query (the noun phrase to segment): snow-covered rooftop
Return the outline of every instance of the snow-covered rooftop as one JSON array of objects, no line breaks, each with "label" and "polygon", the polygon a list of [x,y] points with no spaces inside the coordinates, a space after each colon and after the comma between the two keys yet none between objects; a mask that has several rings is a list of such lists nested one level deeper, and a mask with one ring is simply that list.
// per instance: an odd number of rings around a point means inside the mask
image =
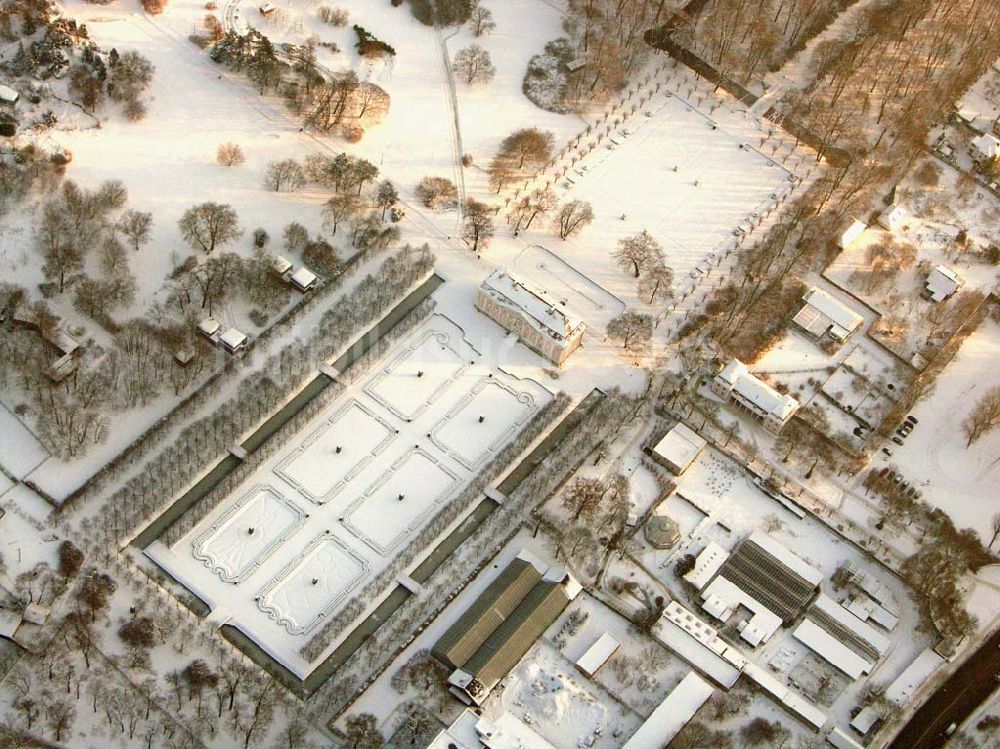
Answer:
[{"label": "snow-covered rooftop", "polygon": [[235,349],[244,344],[247,340],[247,336],[236,328],[230,327],[225,332],[220,335],[219,339],[221,343],[230,349]]},{"label": "snow-covered rooftop", "polygon": [[221,324],[215,318],[207,317],[200,321],[197,326],[199,332],[208,336],[213,336],[219,331]]},{"label": "snow-covered rooftop", "polygon": [[598,638],[576,662],[577,668],[590,677],[604,665],[620,646],[619,640],[609,633],[604,631]]},{"label": "snow-covered rooftop", "polygon": [[894,203],[885,210],[880,216],[878,220],[879,224],[889,231],[892,231],[901,224],[907,215],[906,210],[900,206]]},{"label": "snow-covered rooftop", "polygon": [[944,659],[930,648],[921,652],[917,657],[886,689],[884,694],[887,700],[901,706],[907,702],[918,688],[923,685],[936,669],[945,663]]},{"label": "snow-covered rooftop", "polygon": [[308,289],[316,282],[317,278],[309,269],[304,266],[298,269],[291,275],[290,279],[293,285],[300,289]]},{"label": "snow-covered rooftop", "polygon": [[753,647],[769,640],[780,627],[782,623],[782,619],[747,592],[725,577],[718,576],[702,591],[703,605],[706,611],[719,620],[726,621],[736,609],[742,606],[753,612],[752,617],[745,623],[740,636]]},{"label": "snow-covered rooftop", "polygon": [[827,736],[827,741],[837,749],[863,749],[863,745],[858,742],[840,728],[835,726]]},{"label": "snow-covered rooftop", "polygon": [[945,299],[955,292],[961,286],[962,282],[956,272],[942,265],[938,265],[929,273],[925,283],[925,293],[933,302],[939,302]]},{"label": "snow-covered rooftop", "polygon": [[840,239],[839,244],[842,249],[847,249],[867,228],[867,224],[859,220],[855,219],[842,235]]},{"label": "snow-covered rooftop", "polygon": [[972,140],[972,145],[983,157],[992,159],[1000,155],[1000,139],[988,132],[977,137]]},{"label": "snow-covered rooftop", "polygon": [[836,338],[844,338],[861,326],[863,322],[863,317],[845,304],[841,302],[825,291],[814,286],[803,295],[804,306],[793,320],[814,335],[823,335],[828,329]]},{"label": "snow-covered rooftop", "polygon": [[744,363],[737,359],[733,359],[717,376],[731,386],[734,392],[766,413],[782,421],[789,417],[799,406],[798,401],[789,395],[780,393],[752,374]]},{"label": "snow-covered rooftop", "polygon": [[694,672],[689,672],[624,745],[623,749],[659,749],[669,743],[680,731],[714,692],[714,688],[707,682]]},{"label": "snow-covered rooftop", "polygon": [[539,330],[559,340],[567,339],[578,330],[584,323],[560,305],[558,301],[547,291],[516,278],[508,271],[497,269],[483,281],[481,288],[520,310]]},{"label": "snow-covered rooftop", "polygon": [[690,428],[680,421],[653,447],[654,454],[662,458],[682,470],[688,466],[706,445],[707,441]]},{"label": "snow-covered rooftop", "polygon": [[428,749],[450,749],[454,747],[461,749],[554,749],[553,745],[510,712],[505,712],[494,721],[479,715],[470,709],[465,709],[449,727],[440,731],[428,745]]},{"label": "snow-covered rooftop", "polygon": [[807,618],[793,631],[793,636],[815,653],[853,679],[857,679],[870,672],[874,664],[854,651],[813,621]]},{"label": "snow-covered rooftop", "polygon": [[777,559],[783,564],[805,580],[814,585],[819,585],[823,577],[822,572],[813,567],[778,541],[766,533],[758,530],[753,532],[748,540],[760,547]]},{"label": "snow-covered rooftop", "polygon": [[271,266],[273,271],[279,275],[283,275],[292,269],[292,264],[288,259],[281,255],[274,256]]},{"label": "snow-covered rooftop", "polygon": [[710,541],[707,545],[696,557],[695,567],[683,577],[698,589],[702,589],[717,572],[730,554],[714,541]]}]

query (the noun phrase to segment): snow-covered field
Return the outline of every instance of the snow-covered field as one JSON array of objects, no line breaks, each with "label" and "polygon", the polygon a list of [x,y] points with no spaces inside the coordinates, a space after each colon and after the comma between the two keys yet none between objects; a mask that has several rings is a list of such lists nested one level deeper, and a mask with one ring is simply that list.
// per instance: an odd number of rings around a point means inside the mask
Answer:
[{"label": "snow-covered field", "polygon": [[2,435],[0,455],[0,466],[16,479],[23,479],[49,457],[49,453],[41,442],[21,420],[0,402],[0,435]]},{"label": "snow-covered field", "polygon": [[338,401],[303,428],[302,433],[266,462],[209,515],[172,547],[155,542],[146,553],[213,607],[212,619],[236,625],[294,672],[305,675],[311,668],[298,654],[308,634],[370,576],[382,570],[437,509],[453,498],[489,458],[515,437],[530,417],[551,398],[549,391],[532,381],[514,377],[494,366],[466,341],[461,327],[437,314],[388,352],[370,377],[352,385]]},{"label": "snow-covered field", "polygon": [[957,526],[973,528],[987,544],[992,538],[991,519],[1000,509],[1000,430],[990,431],[967,448],[962,423],[987,389],[997,385],[996,371],[1000,356],[1000,323],[989,316],[963,344],[956,356],[939,376],[932,391],[915,405],[911,413],[920,421],[901,446],[895,446],[892,459],[880,458],[880,462],[898,465],[907,479],[922,491],[924,500],[948,513]]}]

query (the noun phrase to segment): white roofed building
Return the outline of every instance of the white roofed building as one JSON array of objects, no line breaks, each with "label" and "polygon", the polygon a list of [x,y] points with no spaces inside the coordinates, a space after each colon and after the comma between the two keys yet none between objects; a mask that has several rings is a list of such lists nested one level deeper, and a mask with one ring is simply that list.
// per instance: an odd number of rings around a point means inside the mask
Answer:
[{"label": "white roofed building", "polygon": [[586,325],[565,309],[561,304],[545,290],[527,284],[513,277],[509,272],[497,269],[480,285],[475,302],[476,308],[507,330],[516,334],[527,347],[547,358],[560,366],[581,344]]},{"label": "white roofed building", "polygon": [[705,613],[722,622],[726,622],[741,608],[752,614],[736,624],[742,639],[754,647],[767,642],[783,624],[789,624],[796,619],[810,602],[818,589],[823,574],[765,533],[756,531],[738,545],[732,553],[720,559],[720,555],[706,548],[698,558],[693,573],[699,573],[699,583],[711,572],[711,581],[700,586],[699,596]]},{"label": "white roofed building", "polygon": [[622,749],[660,749],[668,744],[678,734],[713,693],[715,689],[695,672],[689,672],[624,745]]},{"label": "white roofed building", "polygon": [[839,239],[838,243],[841,249],[846,249],[852,245],[855,240],[867,229],[867,224],[859,220],[854,220],[852,224],[846,229]]},{"label": "white roofed building", "polygon": [[896,204],[892,204],[879,216],[878,221],[879,225],[891,232],[896,230],[901,226],[907,215],[905,209]]},{"label": "white roofed building", "polygon": [[478,715],[472,709],[464,709],[449,727],[440,731],[428,745],[427,749],[553,749],[553,745],[513,714],[505,712],[494,720]]},{"label": "white roofed building", "polygon": [[281,255],[278,255],[273,258],[271,265],[272,271],[280,278],[284,279],[286,275],[292,271],[293,265],[288,259]]},{"label": "white roofed building", "polygon": [[19,92],[9,86],[0,84],[0,104],[12,106],[19,100],[20,96]]},{"label": "white roofed building", "polygon": [[248,339],[247,335],[235,328],[231,327],[217,337],[219,343],[228,353],[235,354],[241,352],[246,346]]},{"label": "white roofed building", "polygon": [[738,359],[734,359],[719,372],[711,383],[711,390],[718,396],[735,402],[760,420],[769,431],[777,434],[799,408],[799,402],[789,395],[780,393],[749,372],[747,366]]},{"label": "white roofed building", "polygon": [[310,270],[303,266],[293,272],[289,277],[289,283],[296,289],[301,292],[305,292],[311,290],[315,285],[317,281],[317,277]]},{"label": "white roofed building", "polygon": [[679,422],[667,432],[665,436],[652,448],[652,458],[676,475],[682,474],[697,457],[708,442],[696,432],[681,422]]},{"label": "white roofed building", "polygon": [[993,159],[1000,156],[1000,139],[990,133],[986,133],[980,135],[972,140],[972,150],[975,157],[983,159]]},{"label": "white roofed building", "polygon": [[928,275],[923,294],[924,298],[936,303],[945,300],[957,291],[962,286],[963,281],[955,272],[943,265],[937,265]]},{"label": "white roofed building", "polygon": [[198,323],[197,327],[198,333],[210,339],[217,335],[222,327],[219,321],[212,317],[206,317]]},{"label": "white roofed building", "polygon": [[830,597],[821,594],[807,613],[806,617],[793,632],[793,636],[825,660],[854,680],[871,672],[877,662],[889,650],[890,642],[888,638],[857,617]]},{"label": "white roofed building", "polygon": [[793,319],[794,323],[809,335],[816,339],[828,336],[835,341],[843,342],[863,325],[864,318],[852,309],[828,293],[816,287],[812,287],[803,296],[804,305]]},{"label": "white roofed building", "polygon": [[606,631],[598,638],[576,662],[576,668],[589,677],[593,677],[595,673],[603,667],[620,646],[620,641]]},{"label": "white roofed building", "polygon": [[931,649],[925,649],[917,657],[885,690],[884,695],[887,700],[899,706],[906,704],[913,696],[916,691],[945,663],[945,659]]}]

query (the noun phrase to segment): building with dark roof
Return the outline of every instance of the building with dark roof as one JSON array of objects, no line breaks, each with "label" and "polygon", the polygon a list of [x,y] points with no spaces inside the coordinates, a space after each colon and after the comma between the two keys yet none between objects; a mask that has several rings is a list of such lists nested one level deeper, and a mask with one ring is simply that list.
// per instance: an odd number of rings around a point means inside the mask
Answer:
[{"label": "building with dark roof", "polygon": [[563,570],[546,566],[522,554],[504,569],[451,627],[445,632],[432,649],[432,654],[443,663],[454,670],[448,680],[451,692],[467,704],[480,704],[494,687],[513,669],[538,638],[559,616],[579,590],[579,584]]}]

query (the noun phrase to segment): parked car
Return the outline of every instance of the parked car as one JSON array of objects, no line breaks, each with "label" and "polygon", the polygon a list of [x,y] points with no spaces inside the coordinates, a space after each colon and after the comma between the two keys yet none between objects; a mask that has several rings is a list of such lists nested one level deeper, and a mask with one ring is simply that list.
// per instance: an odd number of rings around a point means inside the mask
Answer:
[{"label": "parked car", "polygon": [[904,442],[902,438],[898,436],[893,436],[892,441],[896,444],[901,446],[905,443]]},{"label": "parked car", "polygon": [[882,453],[888,457],[892,457],[893,453],[892,452],[889,448],[885,447],[883,448],[882,449]]},{"label": "parked car", "polygon": [[906,437],[909,433],[905,430],[901,429],[897,429],[896,431],[896,435],[900,437]]},{"label": "parked car", "polygon": [[910,422],[915,425],[919,423],[918,419],[914,416],[911,414],[906,416],[906,421]]}]

